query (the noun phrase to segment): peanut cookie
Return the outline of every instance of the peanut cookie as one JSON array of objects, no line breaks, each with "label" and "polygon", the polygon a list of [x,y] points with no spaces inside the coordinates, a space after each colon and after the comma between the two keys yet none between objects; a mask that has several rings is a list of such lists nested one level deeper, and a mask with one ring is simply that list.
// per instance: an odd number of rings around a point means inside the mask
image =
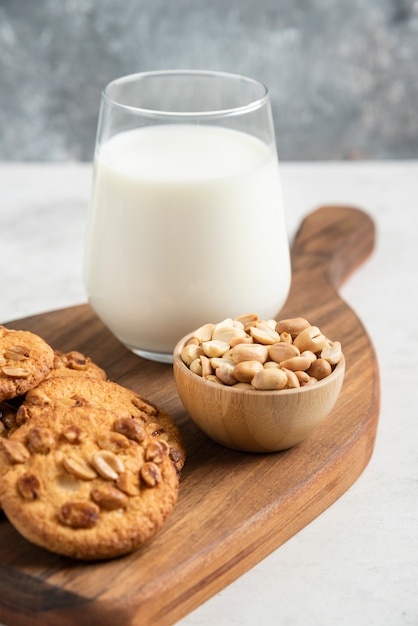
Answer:
[{"label": "peanut cookie", "polygon": [[59,376],[76,376],[81,375],[106,380],[107,378],[106,372],[91,360],[92,359],[77,351],[72,351],[65,353],[56,350],[54,353],[54,366],[48,377]]},{"label": "peanut cookie", "polygon": [[[76,399],[62,394],[43,406],[43,410],[12,432],[7,439],[0,437],[0,463],[6,469],[0,484],[0,501],[5,514],[18,531],[31,542],[58,554],[83,560],[97,560],[111,558],[126,554],[138,548],[161,528],[176,503],[178,491],[178,476],[174,465],[169,456],[169,445],[163,440],[147,435],[142,422],[127,415],[125,411],[115,412],[112,408],[95,406],[85,397]],[[68,377],[47,382],[67,381]],[[111,393],[108,400],[112,406]]]},{"label": "peanut cookie", "polygon": [[22,395],[45,379],[53,367],[54,357],[53,349],[40,337],[28,331],[11,330],[0,325],[0,401],[16,397]]},{"label": "peanut cookie", "polygon": [[75,377],[67,376],[60,377],[54,376],[44,381],[26,394],[25,400],[19,408],[16,415],[17,424],[21,425],[26,421],[43,413],[46,407],[58,408],[63,405],[69,407],[78,404],[110,411],[121,418],[131,417],[145,429],[146,434],[152,436],[154,440],[167,442],[169,446],[169,454],[178,471],[184,466],[185,452],[180,432],[171,417],[159,407],[153,405],[136,393],[114,382],[79,376]]}]

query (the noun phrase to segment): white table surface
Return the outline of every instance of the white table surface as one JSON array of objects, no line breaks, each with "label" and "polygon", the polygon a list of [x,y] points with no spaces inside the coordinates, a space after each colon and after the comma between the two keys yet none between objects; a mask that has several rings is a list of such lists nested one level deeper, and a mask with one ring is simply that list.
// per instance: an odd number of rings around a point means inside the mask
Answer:
[{"label": "white table surface", "polygon": [[[378,231],[377,245],[373,255],[344,285],[341,294],[366,326],[377,352],[381,373],[382,402],[376,447],[370,463],[358,481],[332,506],[298,534],[243,576],[180,621],[181,626],[253,626],[258,623],[271,626],[418,626],[418,404],[416,398],[418,381],[418,162],[390,163],[317,163],[281,164],[289,234],[291,238],[303,216],[319,205],[333,203],[354,205],[367,211],[375,220]],[[5,164],[0,164],[0,323],[29,315],[84,302],[85,297],[82,280],[83,237],[92,173],[90,164]]]}]

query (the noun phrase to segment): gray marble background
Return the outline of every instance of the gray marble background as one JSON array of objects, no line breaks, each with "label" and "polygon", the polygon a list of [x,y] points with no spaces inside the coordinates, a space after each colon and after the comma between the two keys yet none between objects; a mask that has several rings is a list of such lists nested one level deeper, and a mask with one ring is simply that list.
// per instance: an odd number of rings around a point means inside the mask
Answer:
[{"label": "gray marble background", "polygon": [[279,157],[286,160],[370,159],[418,158],[418,0],[42,0],[0,0],[0,161],[88,161],[92,159],[101,89],[111,80],[123,74],[152,69],[183,68],[217,69],[245,74],[265,82],[271,91]]}]

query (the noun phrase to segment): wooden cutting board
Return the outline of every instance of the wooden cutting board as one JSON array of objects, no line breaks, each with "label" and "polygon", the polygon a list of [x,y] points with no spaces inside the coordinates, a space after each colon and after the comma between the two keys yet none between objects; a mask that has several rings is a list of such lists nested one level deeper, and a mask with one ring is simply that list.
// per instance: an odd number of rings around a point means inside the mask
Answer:
[{"label": "wooden cutting board", "polygon": [[107,371],[110,378],[139,392],[171,413],[182,431],[188,456],[182,475],[178,504],[166,525],[150,543],[130,556],[99,564],[84,564],[51,554],[30,544],[15,531],[4,516],[0,513],[0,622],[9,626],[56,626],[76,624],[80,626],[155,626],[172,624],[231,582],[289,539],[341,496],[363,471],[372,453],[378,420],[380,398],[378,366],[373,348],[363,325],[337,292],[342,283],[372,251],[374,246],[374,224],[364,212],[350,207],[331,206],[320,208],[306,217],[297,234],[292,248],[293,282],[289,299],[279,318],[302,316],[321,328],[326,335],[342,342],[347,364],[342,392],[333,413],[308,441],[285,452],[263,455],[234,452],[212,442],[196,428],[186,414],[177,396],[171,366],[145,361],[127,351],[104,327],[87,304],[12,322],[8,327],[31,330],[41,335],[55,348],[66,351],[76,349],[88,354]]}]

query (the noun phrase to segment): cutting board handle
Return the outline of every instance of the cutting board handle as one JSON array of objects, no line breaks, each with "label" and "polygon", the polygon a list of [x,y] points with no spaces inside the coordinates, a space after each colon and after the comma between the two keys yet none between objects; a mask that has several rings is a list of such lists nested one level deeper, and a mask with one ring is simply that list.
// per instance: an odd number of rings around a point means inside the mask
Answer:
[{"label": "cutting board handle", "polygon": [[320,208],[307,215],[296,234],[292,248],[292,269],[293,281],[295,285],[309,290],[309,285],[315,285],[316,290],[319,284],[327,283],[337,291],[340,286],[350,275],[373,251],[375,242],[375,225],[372,219],[362,210],[352,207],[333,205],[328,205]]}]

